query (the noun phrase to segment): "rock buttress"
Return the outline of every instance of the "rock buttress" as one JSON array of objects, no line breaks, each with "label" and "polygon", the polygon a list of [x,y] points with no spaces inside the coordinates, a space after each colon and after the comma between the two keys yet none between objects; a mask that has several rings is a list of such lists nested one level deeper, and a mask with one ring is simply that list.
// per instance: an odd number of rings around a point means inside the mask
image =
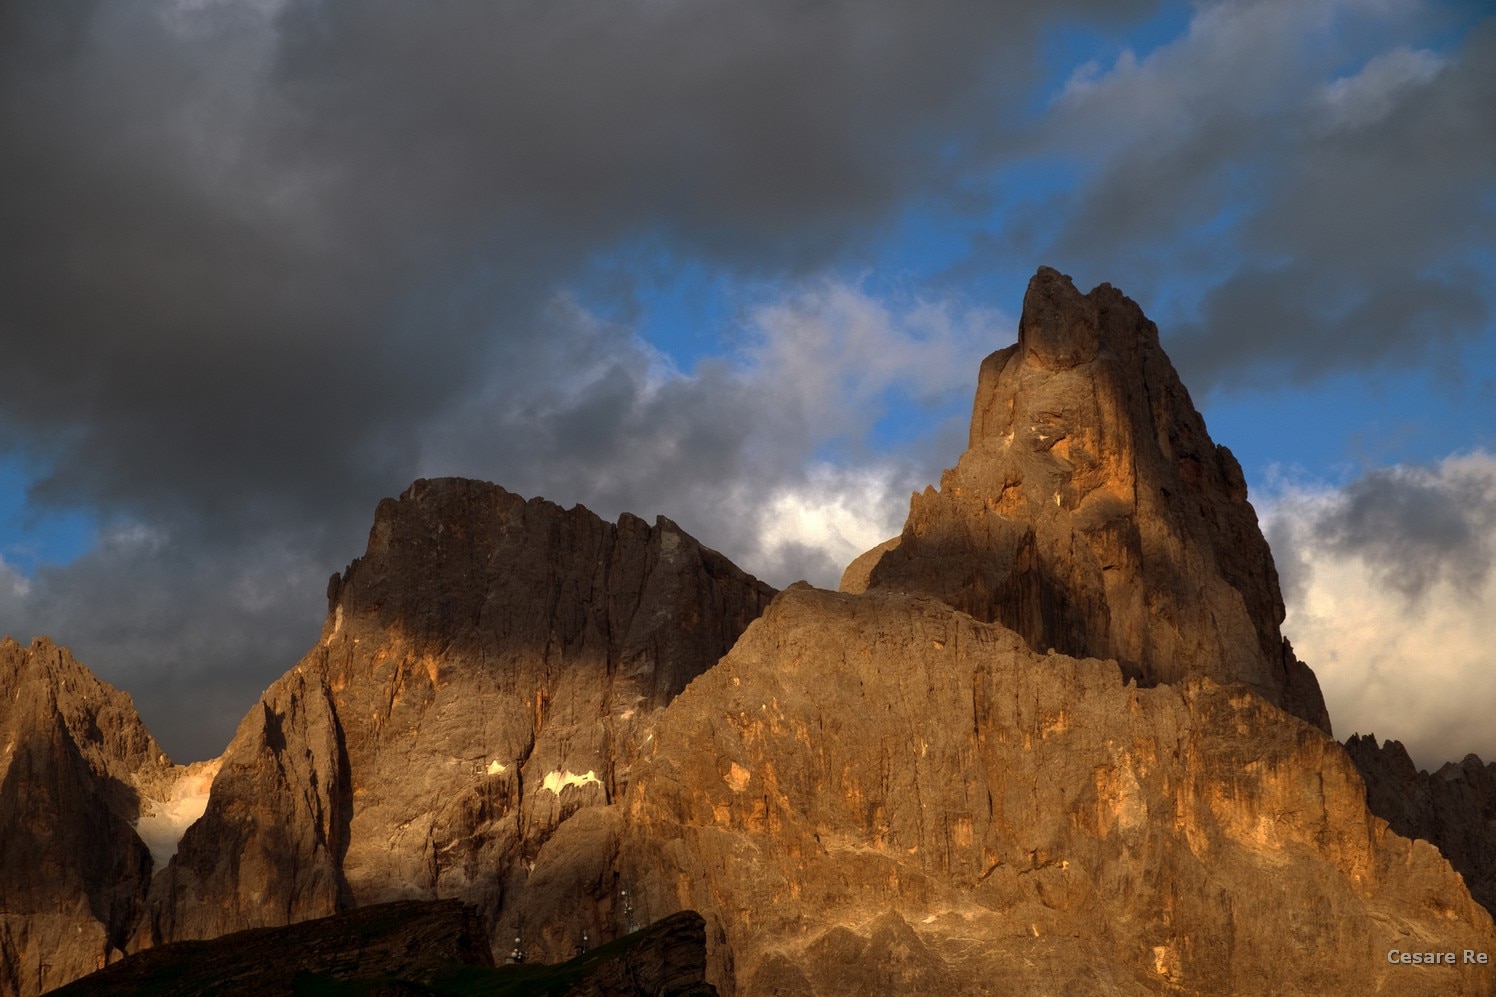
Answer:
[{"label": "rock buttress", "polygon": [[1496,911],[1496,763],[1486,764],[1475,754],[1467,755],[1460,763],[1448,762],[1432,773],[1416,769],[1403,744],[1392,739],[1379,746],[1374,735],[1353,735],[1344,745],[1367,785],[1369,809],[1404,837],[1424,839],[1437,846],[1464,878],[1474,898],[1490,911]]}]

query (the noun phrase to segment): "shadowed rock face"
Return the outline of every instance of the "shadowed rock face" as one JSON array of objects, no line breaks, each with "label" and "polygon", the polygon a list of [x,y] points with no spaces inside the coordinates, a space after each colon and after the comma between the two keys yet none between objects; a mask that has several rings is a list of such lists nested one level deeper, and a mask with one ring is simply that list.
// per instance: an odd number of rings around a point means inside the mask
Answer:
[{"label": "shadowed rock face", "polygon": [[148,950],[74,983],[58,992],[71,997],[105,997],[146,994],[162,997],[189,997],[209,993],[276,997],[313,991],[303,974],[315,974],[325,993],[329,983],[365,983],[365,988],[334,992],[428,994],[427,986],[461,967],[493,967],[483,922],[474,909],[456,901],[379,904],[339,916],[311,920],[295,926],[237,932],[211,941],[181,942]]},{"label": "shadowed rock face", "polygon": [[1195,674],[1243,684],[1329,733],[1329,720],[1314,674],[1297,660],[1279,630],[1285,612],[1275,569],[1235,458],[1213,442],[1159,342],[1157,329],[1132,300],[1106,283],[1082,296],[1066,276],[1043,267],[1029,283],[1016,345],[990,355],[981,366],[967,451],[935,489],[914,496],[902,536],[859,558],[846,572],[844,591],[883,590],[928,593],[980,619],[1011,627],[1035,650],[1118,660],[1126,673],[1146,683],[1180,681]]},{"label": "shadowed rock face", "polygon": [[148,994],[158,997],[196,997],[201,994],[277,997],[311,993],[361,995],[562,994],[572,997],[708,997],[718,991],[705,981],[705,937],[702,916],[686,910],[563,964],[494,967],[485,930],[475,909],[458,901],[403,901],[379,905],[286,927],[241,931],[209,941],[176,942],[144,951],[56,991],[67,997],[107,997]]},{"label": "shadowed rock face", "polygon": [[[416,482],[401,498],[380,503],[366,554],[329,583],[329,616],[318,645],[248,714],[225,756],[205,816],[188,832],[172,865],[154,882],[138,945],[305,919],[361,905],[405,898],[458,897],[477,903],[506,951],[515,926],[500,916],[511,893],[524,888],[543,845],[576,813],[619,797],[657,712],[726,651],[774,593],[662,517],[652,526],[630,515],[611,525],[579,507],[569,511],[480,482],[447,479]],[[574,930],[532,922],[525,931],[539,955],[554,959],[572,952]]]},{"label": "shadowed rock face", "polygon": [[144,726],[127,695],[99,681],[66,650],[41,637],[26,648],[9,639],[0,642],[0,993],[30,995],[95,969],[120,956],[139,914],[152,867],[151,855],[131,827],[140,815],[141,795],[170,780],[173,768]]},{"label": "shadowed rock face", "polygon": [[1390,740],[1379,746],[1374,735],[1352,735],[1345,747],[1367,785],[1369,810],[1386,821],[1399,835],[1431,841],[1463,876],[1474,899],[1491,911],[1496,911],[1496,763],[1486,764],[1473,753],[1458,763],[1449,762],[1432,773],[1416,769],[1401,742]]}]

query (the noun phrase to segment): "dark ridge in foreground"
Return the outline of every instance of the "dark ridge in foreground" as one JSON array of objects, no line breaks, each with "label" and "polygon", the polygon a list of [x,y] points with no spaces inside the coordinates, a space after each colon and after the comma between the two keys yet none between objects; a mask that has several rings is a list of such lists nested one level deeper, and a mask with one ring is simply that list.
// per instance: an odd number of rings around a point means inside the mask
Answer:
[{"label": "dark ridge in foreground", "polygon": [[718,992],[705,981],[705,922],[695,911],[683,911],[562,964],[494,967],[481,918],[473,906],[452,900],[381,904],[288,927],[248,930],[211,940],[173,943],[146,950],[54,992],[69,997],[111,997],[147,993],[163,997],[209,994],[267,997],[278,995],[567,995],[571,997],[621,997],[643,993],[665,997],[706,997]]},{"label": "dark ridge in foreground", "polygon": [[54,992],[63,995],[130,995],[145,993],[168,997],[208,993],[274,995],[307,992],[308,975],[339,982],[399,980],[407,988],[393,992],[430,992],[408,989],[413,985],[426,986],[461,967],[493,967],[483,924],[475,909],[458,901],[412,902],[376,905],[291,926],[238,931],[210,941],[181,941],[145,950]]}]

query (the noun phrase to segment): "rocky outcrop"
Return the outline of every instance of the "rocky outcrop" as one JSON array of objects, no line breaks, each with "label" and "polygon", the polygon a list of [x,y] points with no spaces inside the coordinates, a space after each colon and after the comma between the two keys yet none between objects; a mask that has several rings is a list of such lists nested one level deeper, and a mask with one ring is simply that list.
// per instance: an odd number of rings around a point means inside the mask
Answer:
[{"label": "rocky outcrop", "polygon": [[[286,923],[362,905],[406,898],[459,897],[478,904],[505,949],[515,927],[501,916],[512,893],[523,890],[542,847],[576,812],[620,797],[655,716],[688,682],[716,662],[774,593],[662,517],[652,526],[630,515],[611,525],[579,507],[569,511],[480,482],[446,479],[416,482],[401,498],[380,503],[366,554],[329,584],[329,614],[319,644],[249,713],[224,758],[205,817],[188,832],[172,865],[155,882],[137,945],[213,935],[245,927]],[[571,955],[572,933],[533,931],[532,958],[555,959]]]},{"label": "rocky outcrop", "polygon": [[1327,735],[1249,691],[1201,676],[1150,688],[1122,683],[1112,663],[1033,652],[1012,630],[979,622],[932,598],[876,591],[857,597],[796,586],[781,594],[717,667],[694,682],[669,708],[623,803],[616,862],[650,914],[675,906],[695,906],[722,940],[713,950],[713,981],[735,979],[742,994],[989,993],[1149,994],[1491,993],[1496,990],[1491,966],[1424,967],[1389,964],[1388,950],[1496,951],[1492,920],[1433,846],[1400,837],[1367,811],[1361,779],[1343,749]]},{"label": "rocky outcrop", "polygon": [[670,915],[640,931],[623,937],[550,973],[559,976],[563,971],[580,978],[565,990],[567,997],[636,997],[641,994],[662,997],[711,997],[719,992],[706,979],[706,941],[704,920],[700,914],[690,909]]},{"label": "rocky outcrop", "polygon": [[486,932],[476,910],[457,901],[403,902],[372,906],[338,916],[311,920],[296,926],[242,931],[210,941],[179,942],[141,952],[57,991],[69,997],[105,997],[150,994],[160,997],[194,997],[201,994],[277,997],[308,992],[422,994],[436,993],[430,987],[465,967],[493,967]]},{"label": "rocky outcrop", "polygon": [[1474,899],[1491,911],[1496,911],[1496,763],[1485,764],[1475,754],[1467,755],[1460,763],[1448,762],[1432,773],[1416,769],[1403,744],[1391,739],[1379,745],[1374,734],[1352,736],[1344,745],[1366,783],[1369,810],[1387,821],[1397,834],[1432,842],[1463,876]]},{"label": "rocky outcrop", "polygon": [[8,638],[0,642],[0,828],[0,993],[32,995],[102,966],[121,955],[140,910],[152,871],[152,855],[131,826],[140,818],[142,797],[173,781],[177,772],[146,730],[127,695],[98,680],[66,650],[41,637],[26,648]]},{"label": "rocky outcrop", "polygon": [[1295,656],[1279,630],[1285,613],[1277,577],[1239,466],[1228,450],[1215,445],[1159,342],[1158,332],[1137,304],[1107,283],[1082,296],[1064,274],[1042,267],[1027,287],[1017,344],[989,355],[981,366],[967,451],[935,488],[914,496],[902,535],[852,563],[843,590],[879,589],[930,594],[984,621],[999,622],[1020,634],[1032,649],[1114,660],[1143,683],[1176,682],[1195,675],[1244,685],[1329,733],[1330,723],[1315,677]]}]

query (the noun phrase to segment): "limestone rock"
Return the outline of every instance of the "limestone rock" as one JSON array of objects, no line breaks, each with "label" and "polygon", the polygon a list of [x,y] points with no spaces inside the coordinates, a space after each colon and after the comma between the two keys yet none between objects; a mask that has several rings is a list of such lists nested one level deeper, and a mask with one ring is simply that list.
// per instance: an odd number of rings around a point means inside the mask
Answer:
[{"label": "limestone rock", "polygon": [[618,846],[603,857],[631,882],[648,913],[693,906],[707,917],[713,980],[725,992],[826,994],[1187,993],[1483,993],[1496,989],[1490,966],[1420,967],[1388,964],[1389,949],[1496,951],[1496,929],[1443,857],[1429,844],[1400,837],[1367,811],[1362,781],[1340,744],[1247,690],[1198,676],[1148,689],[1123,683],[1113,663],[1036,653],[1006,627],[981,623],[933,598],[875,591],[858,597],[795,586],[781,594],[724,659],[670,705],[622,804]]},{"label": "limestone rock", "polygon": [[967,451],[935,488],[914,496],[902,536],[853,563],[843,590],[879,589],[930,594],[984,621],[999,622],[1019,633],[1032,649],[1117,660],[1127,673],[1147,683],[1176,682],[1201,674],[1222,683],[1242,683],[1329,733],[1329,720],[1314,674],[1296,659],[1280,631],[1284,610],[1278,579],[1237,462],[1227,449],[1215,445],[1159,342],[1157,328],[1133,301],[1107,283],[1082,296],[1064,274],[1042,267],[1027,287],[1017,344],[989,355],[981,366]]},{"label": "limestone rock", "polygon": [[173,859],[151,882],[148,916],[139,924],[132,950],[172,940],[216,937],[250,928],[294,923],[347,910],[353,905],[341,864],[348,847],[352,785],[344,743],[329,691],[319,678],[298,667],[276,682],[242,722],[220,762],[205,812],[184,834]]},{"label": "limestone rock", "polygon": [[1347,750],[1366,783],[1369,809],[1387,822],[1399,835],[1431,841],[1463,876],[1474,899],[1491,911],[1496,911],[1496,763],[1486,765],[1473,753],[1458,763],[1448,762],[1433,773],[1416,769],[1401,742],[1390,740],[1379,746],[1374,734],[1352,736],[1346,743]]},{"label": "limestone rock", "polygon": [[0,823],[0,993],[32,995],[99,967],[121,956],[143,904],[153,857],[131,827],[140,815],[140,797],[172,779],[174,768],[144,726],[127,695],[98,680],[65,649],[41,637],[25,648],[8,638],[0,642]]},{"label": "limestone rock", "polygon": [[[543,847],[577,813],[619,797],[657,712],[726,651],[774,593],[662,517],[652,526],[630,515],[610,525],[579,506],[569,511],[479,481],[417,481],[401,498],[380,503],[366,554],[329,583],[329,614],[320,641],[245,719],[224,758],[204,818],[188,832],[172,865],[155,882],[139,945],[214,935],[244,927],[281,924],[359,906],[406,898],[459,897],[475,903],[494,926],[496,945],[506,951],[515,926],[500,916],[510,896],[524,889]],[[572,935],[531,925],[536,959],[570,956]]]}]

